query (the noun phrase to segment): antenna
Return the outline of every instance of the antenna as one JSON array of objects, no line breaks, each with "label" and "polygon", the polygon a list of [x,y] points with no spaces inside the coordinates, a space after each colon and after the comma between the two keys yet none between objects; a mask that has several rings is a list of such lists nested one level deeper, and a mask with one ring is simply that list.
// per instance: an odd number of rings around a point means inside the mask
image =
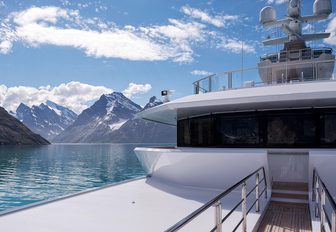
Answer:
[{"label": "antenna", "polygon": [[260,15],[259,19],[265,28],[279,28],[287,34],[287,36],[273,39],[267,39],[263,41],[263,45],[275,45],[279,44],[288,43],[296,43],[305,45],[305,41],[317,40],[327,38],[330,36],[330,33],[324,33],[302,34],[302,24],[304,23],[320,21],[320,20],[327,19],[332,12],[332,5],[331,0],[315,0],[313,7],[313,15],[301,16],[301,0],[290,0],[288,4],[287,15],[284,19],[276,20],[276,12],[274,8],[270,6],[266,6],[260,11]]}]

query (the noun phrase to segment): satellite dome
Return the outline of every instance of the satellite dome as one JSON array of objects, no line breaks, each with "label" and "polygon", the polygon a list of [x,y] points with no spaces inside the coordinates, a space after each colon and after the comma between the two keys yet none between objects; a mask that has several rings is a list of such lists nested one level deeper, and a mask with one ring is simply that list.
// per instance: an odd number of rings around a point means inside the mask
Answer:
[{"label": "satellite dome", "polygon": [[276,12],[273,7],[269,6],[267,6],[263,8],[260,12],[259,19],[260,23],[264,24],[267,23],[272,22],[276,20]]},{"label": "satellite dome", "polygon": [[332,7],[331,0],[315,0],[314,4],[313,5],[313,11],[315,16],[320,15],[328,15],[332,13]]}]

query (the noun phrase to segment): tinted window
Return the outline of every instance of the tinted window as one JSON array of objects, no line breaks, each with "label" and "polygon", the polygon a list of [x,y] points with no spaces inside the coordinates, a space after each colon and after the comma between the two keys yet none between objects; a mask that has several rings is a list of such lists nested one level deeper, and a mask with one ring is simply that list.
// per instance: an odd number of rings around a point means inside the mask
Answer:
[{"label": "tinted window", "polygon": [[195,146],[209,146],[213,145],[213,128],[212,119],[211,115],[206,117],[194,118],[190,119],[190,124],[191,140],[191,144]]},{"label": "tinted window", "polygon": [[320,140],[322,144],[336,144],[336,113],[326,113],[328,114],[324,114],[323,119],[321,131],[321,136]]},{"label": "tinted window", "polygon": [[234,117],[229,117],[224,115],[222,116],[217,116],[215,125],[216,135],[216,142],[219,146],[224,145],[242,145],[246,144],[253,145],[259,144],[259,126],[258,119],[252,116]]},{"label": "tinted window", "polygon": [[189,120],[185,119],[187,120],[179,120],[177,124],[177,145],[180,146],[186,146],[191,145],[190,133]]},{"label": "tinted window", "polygon": [[313,115],[308,115],[300,113],[291,115],[285,114],[281,114],[273,116],[272,115],[267,117],[267,146],[272,146],[285,145],[289,147],[293,147],[297,145],[312,146],[315,142],[316,128],[316,124]]}]

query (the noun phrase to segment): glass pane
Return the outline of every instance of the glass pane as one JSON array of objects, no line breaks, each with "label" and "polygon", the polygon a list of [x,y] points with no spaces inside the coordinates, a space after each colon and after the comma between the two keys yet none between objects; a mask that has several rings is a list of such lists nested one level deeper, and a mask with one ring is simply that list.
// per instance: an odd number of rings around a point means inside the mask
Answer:
[{"label": "glass pane", "polygon": [[187,120],[179,120],[177,124],[177,145],[180,146],[187,146],[191,144],[190,133],[189,120],[185,119]]},{"label": "glass pane", "polygon": [[286,115],[268,116],[267,125],[267,138],[268,146],[277,145],[295,146],[296,145],[314,146],[315,142],[316,124],[313,115],[306,115],[301,113],[301,114],[290,115]]},{"label": "glass pane", "polygon": [[236,117],[228,116],[222,115],[224,116],[218,116],[216,120],[216,124],[215,126],[217,143],[219,146],[226,145],[234,145],[232,144],[241,145],[255,145],[259,144],[258,121],[256,117],[251,116],[241,117]]},{"label": "glass pane", "polygon": [[327,114],[325,115],[324,116],[324,124],[322,130],[321,138],[321,142],[325,144],[336,144],[336,114]]},{"label": "glass pane", "polygon": [[213,128],[211,115],[207,117],[197,118],[190,119],[191,133],[191,144],[195,146],[209,146],[213,145]]}]

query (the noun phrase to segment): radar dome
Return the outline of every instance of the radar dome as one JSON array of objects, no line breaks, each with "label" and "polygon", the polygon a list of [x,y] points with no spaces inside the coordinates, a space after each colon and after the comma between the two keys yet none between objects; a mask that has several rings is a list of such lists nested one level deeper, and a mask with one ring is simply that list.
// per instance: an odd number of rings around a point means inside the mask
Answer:
[{"label": "radar dome", "polygon": [[259,19],[260,23],[264,24],[267,23],[272,22],[276,20],[276,12],[273,7],[269,6],[267,6],[263,8],[260,12]]},{"label": "radar dome", "polygon": [[330,15],[328,14],[332,13],[332,5],[331,0],[315,0],[313,7],[313,11],[315,16],[320,15]]}]

